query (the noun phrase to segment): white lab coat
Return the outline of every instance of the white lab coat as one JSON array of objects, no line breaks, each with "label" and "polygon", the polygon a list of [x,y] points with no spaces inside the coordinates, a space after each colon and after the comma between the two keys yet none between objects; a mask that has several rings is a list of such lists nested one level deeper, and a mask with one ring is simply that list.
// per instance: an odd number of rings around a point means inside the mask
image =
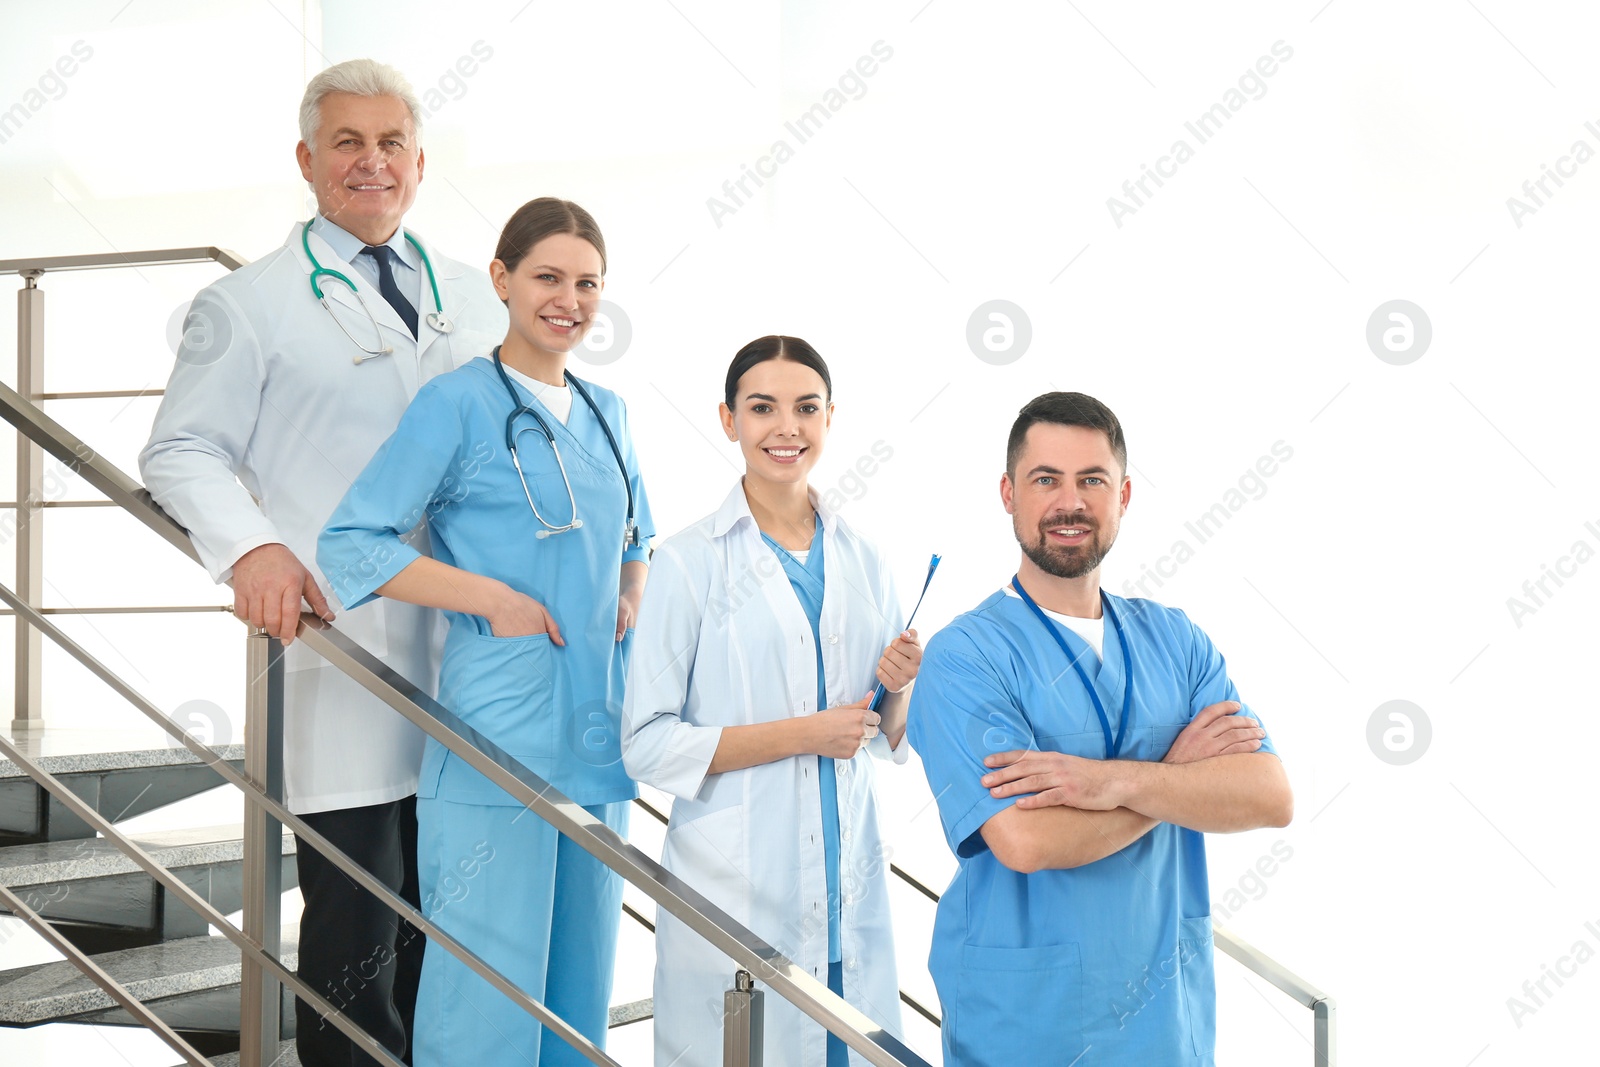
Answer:
[{"label": "white lab coat", "polygon": [[[675,795],[662,863],[825,984],[828,968],[827,898],[817,756],[798,757],[707,777],[723,726],[773,721],[814,712],[818,690],[812,629],[778,559],[762,539],[741,486],[736,484],[720,510],[658,546],[636,628],[623,716],[622,751],[630,776]],[[845,998],[898,1036],[898,990],[887,886],[889,851],[880,837],[873,786],[874,762],[865,754],[835,762],[840,826],[841,942]],[[878,658],[904,625],[890,572],[877,551],[812,496],[823,517],[826,582],[820,628],[829,707],[859,700],[873,689]],[[665,912],[658,913],[654,1041],[658,1067],[720,1064],[723,991],[732,987],[735,968],[729,959]],[[824,1067],[827,1033],[770,989],[765,996],[766,1064]],[[906,744],[892,754],[881,735],[867,751],[903,763]]]},{"label": "white lab coat", "polygon": [[[452,333],[439,333],[425,319],[435,305],[423,270],[417,339],[372,285],[313,231],[309,240],[319,262],[355,281],[394,354],[353,362],[360,351],[312,294],[298,223],[281,248],[202,289],[191,306],[181,349],[139,467],[153,499],[186,528],[213,580],[224,582],[239,556],[266,543],[284,543],[329,588],[316,566],[316,539],[331,512],[394,426],[423,381],[490,351],[505,335],[508,318],[485,273],[428,250]],[[368,692],[298,643],[288,651],[285,702],[285,786],[289,809],[306,813],[392,802],[415,793],[422,749],[421,732]],[[339,628],[404,676],[431,691],[437,679],[439,640],[436,612],[387,599],[344,613],[329,592]],[[323,276],[323,290],[342,323],[369,348],[378,347],[367,313],[346,285]],[[426,546],[426,529],[419,526],[411,540]]]}]

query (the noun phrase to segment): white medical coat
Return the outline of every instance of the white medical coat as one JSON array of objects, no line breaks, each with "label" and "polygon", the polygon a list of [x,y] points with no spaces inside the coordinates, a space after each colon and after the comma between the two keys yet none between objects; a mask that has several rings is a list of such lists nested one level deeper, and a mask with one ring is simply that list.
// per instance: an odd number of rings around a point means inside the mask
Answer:
[{"label": "white medical coat", "polygon": [[[811,626],[776,555],[762,538],[738,483],[719,511],[659,545],[642,602],[624,704],[622,752],[630,776],[675,795],[662,863],[825,985],[829,965],[828,906],[816,755],[707,776],[723,728],[815,713],[818,684]],[[873,786],[874,763],[865,754],[835,762],[840,826],[841,942],[845,999],[899,1036],[898,989],[887,886],[890,851],[880,836]],[[872,690],[880,654],[903,628],[903,617],[889,570],[879,552],[813,497],[822,518],[827,575],[820,629],[829,707],[857,701]],[[720,1064],[723,991],[733,987],[732,961],[666,913],[658,913],[655,989],[656,1063],[691,1067]],[[766,1064],[824,1066],[827,1032],[770,990],[765,997]],[[892,754],[881,735],[867,751],[903,763],[907,746]]]},{"label": "white medical coat", "polygon": [[[139,457],[141,474],[155,501],[186,528],[213,580],[226,582],[238,557],[266,543],[284,543],[329,588],[316,566],[316,539],[328,516],[389,434],[423,381],[490,351],[506,335],[507,315],[485,273],[439,255],[426,243],[452,333],[441,333],[426,323],[434,302],[424,276],[416,339],[381,294],[313,230],[310,245],[323,267],[341,272],[357,285],[393,354],[354,362],[361,353],[312,293],[299,224],[294,225],[281,248],[202,289],[191,305],[179,354],[148,444]],[[289,650],[285,699],[285,782],[288,807],[299,814],[393,802],[416,792],[422,748],[421,732],[354,682],[298,643]],[[339,628],[404,676],[432,692],[438,669],[437,613],[388,599],[345,613],[329,593]],[[323,275],[322,290],[347,329],[368,348],[379,347],[366,311],[346,285]],[[426,549],[426,530],[419,527],[412,540]]]}]

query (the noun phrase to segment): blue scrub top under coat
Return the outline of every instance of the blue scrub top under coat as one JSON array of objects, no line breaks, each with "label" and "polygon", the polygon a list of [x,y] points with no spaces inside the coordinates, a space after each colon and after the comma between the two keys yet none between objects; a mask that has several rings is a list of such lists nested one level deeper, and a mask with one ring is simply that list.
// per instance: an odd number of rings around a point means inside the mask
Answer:
[{"label": "blue scrub top under coat", "polygon": [[[1013,1067],[1046,1048],[1080,1067],[1159,1064],[1208,1065],[1214,1063],[1215,997],[1209,895],[1203,834],[1164,822],[1115,855],[1078,868],[1023,875],[1002,865],[988,848],[980,827],[1016,799],[995,799],[980,783],[985,755],[1015,749],[1040,749],[1104,760],[1106,742],[1091,700],[1061,650],[1020,598],[999,591],[937,633],[927,647],[909,715],[908,738],[922,759],[959,870],[938,907],[929,965],[944,1008],[945,1062]],[[1133,700],[1121,758],[1158,762],[1193,715],[1209,705],[1240,698],[1214,645],[1182,612],[1152,602],[1109,597],[1130,648]],[[1126,685],[1117,631],[1106,626],[1103,662],[1075,635],[1067,635],[1108,708],[1120,709]]]},{"label": "blue scrub top under coat", "polygon": [[[817,676],[817,708],[820,712],[828,707],[820,625],[825,585],[824,539],[821,518],[817,514],[811,548],[804,563],[763,531],[762,538],[774,550],[809,621],[816,644]],[[840,937],[840,829],[838,807],[836,770],[833,758],[817,757],[829,914],[829,962],[842,961]]]},{"label": "blue scrub top under coat", "polygon": [[[828,914],[829,952],[828,988],[837,995],[843,996],[841,932],[840,831],[836,767],[834,759],[817,756]],[[763,531],[762,538],[775,552],[810,624],[816,649],[817,680],[817,711],[828,707],[820,625],[825,588],[824,538],[821,516],[819,512],[815,517],[812,545],[804,564]],[[829,1034],[827,1040],[827,1067],[848,1067],[848,1048],[836,1035]]]},{"label": "blue scrub top under coat", "polygon": [[[647,559],[654,527],[623,405],[616,393],[588,385],[624,453],[644,545],[624,549],[626,490],[603,429],[587,403],[574,404],[567,425],[549,414],[583,527],[542,539],[505,445],[505,421],[513,403],[489,359],[478,358],[427,383],[331,517],[318,542],[318,562],[344,605],[357,606],[418,557],[413,528],[425,518],[435,559],[501,581],[544,604],[559,625],[566,646],[554,646],[547,635],[495,638],[483,616],[451,612],[440,678],[440,701],[580,805],[630,799],[637,794],[620,761],[619,735],[623,685],[632,632],[615,641],[621,563]],[[419,796],[482,804],[515,804],[510,796],[430,739],[424,758]],[[544,515],[569,518],[567,491],[553,453],[537,434],[523,434],[519,453],[528,488]],[[531,406],[540,402],[518,384],[519,400]]]}]

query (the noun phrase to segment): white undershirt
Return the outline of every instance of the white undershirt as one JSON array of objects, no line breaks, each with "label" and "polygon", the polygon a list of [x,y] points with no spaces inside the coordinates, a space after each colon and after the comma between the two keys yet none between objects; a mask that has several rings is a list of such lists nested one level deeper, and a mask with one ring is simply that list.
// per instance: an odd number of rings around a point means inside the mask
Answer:
[{"label": "white undershirt", "polygon": [[564,425],[568,423],[572,405],[572,396],[571,389],[564,385],[558,387],[536,379],[502,363],[509,376],[524,386],[554,414]]},{"label": "white undershirt", "polygon": [[[1088,643],[1098,657],[1103,660],[1103,646],[1104,618],[1089,619],[1065,615],[1041,607],[1041,610],[1051,619],[1067,627]],[[1018,596],[1015,590],[1008,585],[1003,591],[1014,598]]]}]

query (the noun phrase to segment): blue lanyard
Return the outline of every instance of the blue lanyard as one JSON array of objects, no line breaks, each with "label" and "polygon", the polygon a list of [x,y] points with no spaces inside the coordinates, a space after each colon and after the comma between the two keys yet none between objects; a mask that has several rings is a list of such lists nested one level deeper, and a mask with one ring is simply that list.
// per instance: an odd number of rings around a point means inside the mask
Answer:
[{"label": "blue lanyard", "polygon": [[1104,614],[1111,619],[1121,649],[1124,666],[1125,693],[1121,716],[1114,742],[1105,707],[1095,687],[1080,662],[1080,656],[1073,653],[1062,636],[1059,626],[1050,620],[1021,585],[1018,577],[1013,577],[1012,587],[1050,633],[1069,660],[1090,697],[1102,728],[1108,759],[1116,759],[1120,753],[1127,727],[1134,683],[1129,648],[1124,632],[1103,591],[1101,595]]}]

